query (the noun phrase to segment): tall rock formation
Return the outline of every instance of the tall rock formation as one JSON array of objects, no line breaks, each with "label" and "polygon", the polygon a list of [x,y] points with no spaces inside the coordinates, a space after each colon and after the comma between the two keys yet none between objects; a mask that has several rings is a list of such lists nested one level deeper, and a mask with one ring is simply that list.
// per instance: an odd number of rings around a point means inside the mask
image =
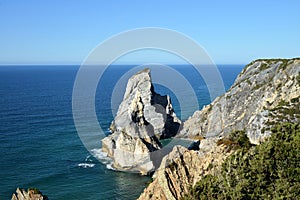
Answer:
[{"label": "tall rock formation", "polygon": [[[299,122],[299,104],[300,88],[299,84],[300,74],[300,59],[260,59],[248,64],[239,75],[231,88],[223,96],[219,97],[210,104],[199,111],[197,111],[185,122],[181,131],[178,137],[189,137],[202,136],[209,137],[221,135],[226,135],[235,130],[245,130],[251,142],[257,144],[264,140],[264,138],[270,135],[270,126],[278,121],[284,121]],[[278,114],[281,111],[285,113]]]},{"label": "tall rock formation", "polygon": [[102,140],[102,150],[108,154],[113,160],[113,167],[118,170],[139,172],[145,174],[154,171],[155,166],[151,157],[151,153],[161,149],[161,144],[158,139],[164,138],[168,138],[176,135],[181,123],[174,112],[169,96],[161,96],[155,92],[151,80],[150,69],[144,69],[130,78],[127,85],[123,100],[120,105],[116,116],[110,128],[112,134]]},{"label": "tall rock formation", "polygon": [[164,157],[160,166],[153,176],[154,180],[144,191],[141,195],[139,199],[143,200],[152,199],[174,200],[179,199],[187,192],[188,188],[195,185],[204,175],[217,173],[222,163],[234,150],[228,148],[225,144],[217,145],[216,142],[230,133],[239,130],[244,130],[252,143],[258,144],[271,134],[270,127],[277,122],[300,122],[300,59],[266,59],[264,60],[257,60],[247,65],[237,78],[232,87],[223,96],[219,97],[210,104],[199,111],[196,111],[187,121],[183,123],[183,128],[180,133],[175,137],[200,138],[207,138],[201,140],[199,147],[199,151],[189,150],[183,147],[178,146],[174,147],[173,151]]}]

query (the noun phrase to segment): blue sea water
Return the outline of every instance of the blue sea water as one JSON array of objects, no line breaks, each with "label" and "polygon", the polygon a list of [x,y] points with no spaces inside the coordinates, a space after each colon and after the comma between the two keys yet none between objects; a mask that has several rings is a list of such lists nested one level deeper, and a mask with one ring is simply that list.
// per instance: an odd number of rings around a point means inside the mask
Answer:
[{"label": "blue sea water", "polygon": [[[136,174],[118,172],[108,169],[87,151],[81,141],[74,125],[72,110],[72,92],[74,82],[79,66],[31,66],[0,66],[0,199],[9,199],[17,187],[25,188],[32,187],[37,187],[51,199],[88,199],[136,199],[146,186],[150,178]],[[113,117],[110,105],[112,92],[114,85],[123,74],[130,69],[130,66],[112,66],[105,73],[99,84],[101,86],[96,95],[96,107],[98,119],[102,127],[107,130]],[[195,91],[201,107],[211,102],[205,84],[199,75],[189,66],[172,66],[187,78]],[[226,89],[230,87],[243,66],[239,65],[220,65],[219,67]],[[154,90],[164,94],[171,93],[168,89],[156,84]],[[171,96],[175,109],[180,117],[180,110],[178,106],[178,101],[172,93]],[[99,140],[99,149],[101,144]]]}]

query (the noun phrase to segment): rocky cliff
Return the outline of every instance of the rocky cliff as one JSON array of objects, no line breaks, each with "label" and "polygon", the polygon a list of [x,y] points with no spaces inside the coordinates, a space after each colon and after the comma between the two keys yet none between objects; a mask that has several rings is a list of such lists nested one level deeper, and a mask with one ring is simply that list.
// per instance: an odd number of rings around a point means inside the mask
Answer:
[{"label": "rocky cliff", "polygon": [[155,172],[152,183],[144,190],[139,199],[179,199],[187,192],[189,187],[194,186],[197,181],[201,179],[204,175],[217,173],[223,161],[234,151],[230,147],[228,150],[228,144],[236,144],[234,142],[224,139],[231,133],[237,130],[244,130],[252,143],[258,144],[271,134],[270,127],[277,122],[294,122],[299,123],[300,119],[300,105],[299,101],[300,91],[300,59],[272,59],[268,60],[257,60],[247,65],[237,78],[232,87],[222,96],[214,100],[211,104],[196,112],[183,124],[183,128],[177,137],[182,137],[202,139],[200,143],[198,151],[190,150],[176,145],[171,153],[164,157],[159,169]]},{"label": "rocky cliff", "polygon": [[12,196],[12,200],[48,200],[48,197],[42,194],[39,190],[34,188],[29,188],[26,192],[24,189],[20,189],[18,187],[16,191]]},{"label": "rocky cliff", "polygon": [[[270,135],[270,126],[277,121],[284,121],[299,122],[299,104],[300,88],[299,83],[300,63],[300,59],[267,59],[265,60],[257,60],[247,65],[239,75],[231,88],[223,96],[219,97],[210,104],[199,111],[197,111],[184,123],[182,131],[180,132],[179,137],[189,137],[202,136],[209,137],[222,135],[226,135],[235,130],[245,130],[251,142],[257,144],[261,142],[266,137]],[[285,112],[282,114],[278,115],[279,111]]]},{"label": "rocky cliff", "polygon": [[159,139],[173,137],[177,132],[181,123],[174,112],[169,96],[161,96],[155,92],[151,80],[150,69],[144,69],[130,78],[127,85],[123,100],[120,105],[116,116],[110,128],[112,134],[102,140],[102,150],[108,154],[113,160],[113,167],[118,170],[139,172],[145,174],[154,171],[155,166],[151,157],[151,153],[161,149],[161,145]]},{"label": "rocky cliff", "polygon": [[185,194],[189,191],[190,186],[195,184],[198,181],[206,174],[214,174],[216,170],[220,167],[223,161],[233,152],[223,145],[218,146],[216,143],[217,139],[213,138],[214,139],[208,139],[202,140],[200,144],[200,151],[188,150],[187,148],[180,146],[174,146],[173,151],[163,158],[161,165],[155,173],[153,177],[154,179],[144,191],[139,198],[139,200],[151,199],[170,200],[174,200],[179,199]]}]

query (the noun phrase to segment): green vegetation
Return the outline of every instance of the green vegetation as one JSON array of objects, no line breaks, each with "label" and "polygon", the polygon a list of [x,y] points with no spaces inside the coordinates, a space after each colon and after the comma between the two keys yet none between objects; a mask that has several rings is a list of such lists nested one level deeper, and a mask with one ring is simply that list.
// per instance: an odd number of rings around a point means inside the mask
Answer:
[{"label": "green vegetation", "polygon": [[271,67],[269,64],[264,62],[263,64],[262,62],[259,68],[260,72],[261,71],[265,70]]},{"label": "green vegetation", "polygon": [[38,190],[40,189],[34,188],[28,188],[28,192],[31,191],[34,193],[32,194],[40,194],[42,193]]},{"label": "green vegetation", "polygon": [[246,80],[247,83],[249,83],[247,84],[251,86],[252,84],[250,80],[249,79],[248,77]]},{"label": "green vegetation", "polygon": [[221,139],[217,141],[217,145],[225,145],[230,148],[227,150],[236,150],[242,147],[245,148],[249,148],[251,147],[251,143],[250,143],[248,138],[244,131],[233,131],[228,137],[224,138]]},{"label": "green vegetation", "polygon": [[288,64],[289,64],[289,60],[281,60],[282,62],[280,66],[279,65],[279,69],[285,70],[286,69]]},{"label": "green vegetation", "polygon": [[[297,199],[300,195],[300,124],[282,123],[272,128],[272,136],[265,142],[258,146],[250,147],[247,145],[243,146],[239,149],[224,162],[219,176],[207,175],[202,178],[189,192],[183,199],[187,200],[202,199]],[[237,138],[243,144],[247,144],[244,137],[241,132],[237,132],[241,135]]]},{"label": "green vegetation", "polygon": [[212,105],[209,105],[208,111],[209,113],[212,109]]},{"label": "green vegetation", "polygon": [[[300,58],[287,59],[283,59],[277,58],[279,59],[258,59],[253,61],[247,65],[245,67],[242,71],[241,74],[244,74],[246,72],[247,68],[253,65],[254,63],[259,62],[263,62],[269,64],[276,62],[277,62],[281,61],[282,63],[280,67],[280,68],[284,68],[285,69],[289,61],[290,62],[295,60],[299,60]],[[263,68],[259,70],[264,70]]]},{"label": "green vegetation", "polygon": [[291,101],[291,103],[299,103],[300,99],[300,97],[295,97],[297,98],[292,98]]},{"label": "green vegetation", "polygon": [[296,78],[297,81],[299,85],[300,83],[300,74],[299,72]]},{"label": "green vegetation", "polygon": [[[290,99],[292,100],[289,102],[282,100],[279,102],[277,106],[269,110],[270,111],[269,116],[273,118],[277,121],[281,121],[288,122],[295,121],[295,119],[300,119],[300,111],[299,107],[300,107],[299,97],[295,97],[297,98]],[[273,122],[268,122],[267,125],[274,125],[274,120],[271,121]]]},{"label": "green vegetation", "polygon": [[252,89],[252,91],[256,90],[262,87],[264,84],[256,84]]},{"label": "green vegetation", "polygon": [[290,103],[283,100],[281,100],[278,104],[279,107],[288,106],[289,104]]}]

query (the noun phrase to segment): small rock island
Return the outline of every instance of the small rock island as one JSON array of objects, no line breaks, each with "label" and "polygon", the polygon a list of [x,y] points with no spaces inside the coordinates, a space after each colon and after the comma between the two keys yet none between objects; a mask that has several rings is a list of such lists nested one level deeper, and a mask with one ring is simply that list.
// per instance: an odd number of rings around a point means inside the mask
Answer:
[{"label": "small rock island", "polygon": [[34,188],[28,188],[28,190],[27,191],[23,189],[17,188],[15,193],[12,196],[12,200],[48,200],[48,197],[42,194],[38,189]]}]

